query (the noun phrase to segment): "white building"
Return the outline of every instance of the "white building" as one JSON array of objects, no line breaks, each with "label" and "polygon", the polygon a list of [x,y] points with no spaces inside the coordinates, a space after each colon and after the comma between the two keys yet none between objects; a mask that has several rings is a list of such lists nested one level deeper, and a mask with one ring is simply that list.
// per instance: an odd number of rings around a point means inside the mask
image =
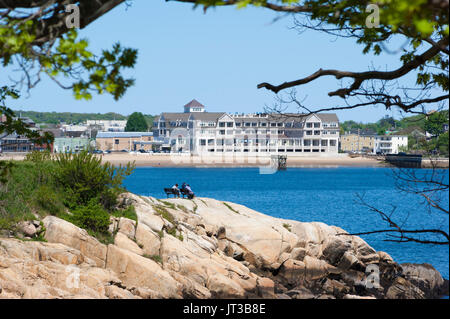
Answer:
[{"label": "white building", "polygon": [[408,136],[387,135],[389,136],[375,136],[374,149],[374,153],[379,154],[398,154],[400,146],[406,149],[408,145]]},{"label": "white building", "polygon": [[125,120],[87,120],[86,125],[90,127],[98,127],[99,131],[108,132],[124,132],[125,130],[126,125],[127,121]]},{"label": "white building", "polygon": [[189,152],[196,155],[233,154],[259,155],[288,154],[301,156],[322,155],[334,155],[338,153],[339,130],[339,123],[336,114],[288,114],[284,115],[274,114],[263,114],[231,115],[224,112],[214,113],[205,111],[205,107],[197,101],[193,100],[185,106],[183,113],[163,113],[155,119],[153,131],[156,139],[165,139],[167,148],[174,152]]}]

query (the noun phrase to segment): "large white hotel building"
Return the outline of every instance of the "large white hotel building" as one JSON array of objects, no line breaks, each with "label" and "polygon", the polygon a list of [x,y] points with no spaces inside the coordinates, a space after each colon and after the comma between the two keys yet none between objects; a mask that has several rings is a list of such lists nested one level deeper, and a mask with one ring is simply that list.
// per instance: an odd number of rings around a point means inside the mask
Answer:
[{"label": "large white hotel building", "polygon": [[338,153],[339,135],[339,123],[336,114],[327,114],[323,113],[315,114],[258,114],[234,115],[223,112],[206,112],[204,106],[196,100],[192,101],[185,105],[183,113],[163,113],[155,118],[153,126],[153,133],[155,140],[163,141],[163,148],[172,152],[188,152],[194,155],[208,155],[229,153],[239,155],[271,155],[275,154],[303,156],[321,156],[334,155]]}]

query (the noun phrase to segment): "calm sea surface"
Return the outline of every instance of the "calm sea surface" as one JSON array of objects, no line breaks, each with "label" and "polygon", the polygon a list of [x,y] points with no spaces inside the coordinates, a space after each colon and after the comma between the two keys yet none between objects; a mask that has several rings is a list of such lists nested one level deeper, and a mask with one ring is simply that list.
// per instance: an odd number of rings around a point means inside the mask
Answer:
[{"label": "calm sea surface", "polygon": [[[335,225],[353,233],[387,228],[386,223],[382,221],[379,215],[370,211],[359,203],[355,194],[364,195],[365,201],[376,208],[391,212],[395,206],[394,221],[404,221],[404,227],[416,229],[425,228],[438,228],[449,231],[449,215],[437,213],[430,214],[424,207],[418,196],[401,193],[396,189],[391,168],[293,168],[270,175],[260,175],[258,168],[137,168],[133,174],[126,179],[125,185],[129,191],[141,195],[165,198],[163,188],[184,182],[189,183],[197,196],[213,198],[238,203],[271,216],[307,222],[318,221],[331,225]],[[449,278],[449,252],[448,245],[427,245],[411,243],[393,243],[384,241],[386,234],[360,236],[376,249],[387,252],[398,262],[431,263],[445,278]],[[440,171],[448,181],[448,170]],[[448,192],[443,204],[448,208]],[[426,173],[423,169],[419,174]]]}]

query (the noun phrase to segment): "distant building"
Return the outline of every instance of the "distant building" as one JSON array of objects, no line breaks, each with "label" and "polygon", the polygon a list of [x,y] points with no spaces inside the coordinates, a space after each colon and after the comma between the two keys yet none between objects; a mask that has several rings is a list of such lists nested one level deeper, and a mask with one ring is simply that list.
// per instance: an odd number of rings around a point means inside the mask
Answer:
[{"label": "distant building", "polygon": [[124,132],[125,130],[126,125],[127,121],[125,120],[88,120],[87,119],[86,124],[88,127],[96,129],[97,131],[110,132]]},{"label": "distant building", "polygon": [[318,153],[322,155],[338,154],[339,122],[336,114],[249,114],[233,115],[222,112],[206,112],[204,106],[196,100],[192,101],[185,105],[183,113],[162,113],[154,119],[153,130],[155,139],[165,140],[161,148],[176,152],[187,152],[198,155],[208,155],[228,153],[239,154],[267,155],[278,154],[313,155],[312,153]]},{"label": "distant building", "polygon": [[[7,152],[22,152],[40,151],[49,149],[51,152],[53,149],[53,144],[49,145],[40,145],[33,142],[30,139],[23,135],[20,135],[15,132],[10,134],[4,133],[0,134],[0,152],[6,153]],[[38,131],[35,122],[29,118],[25,117],[14,117],[13,120],[17,120],[20,119],[29,130],[34,131]],[[1,122],[6,122],[6,116],[2,114],[1,118]]]},{"label": "distant building", "polygon": [[147,151],[152,150],[153,140],[153,132],[98,132],[96,138],[96,149],[104,151],[120,151],[124,150],[131,151],[136,151],[142,149]]},{"label": "distant building", "polygon": [[385,136],[375,136],[375,144],[374,153],[379,154],[398,154],[401,147],[406,148],[408,147],[408,136],[390,135]]},{"label": "distant building", "polygon": [[88,129],[87,125],[81,125],[67,124],[63,124],[62,123],[61,128],[64,132],[86,132]]},{"label": "distant building", "polygon": [[0,134],[0,152],[4,153],[11,152],[25,153],[33,151],[41,151],[49,149],[49,151],[53,151],[53,144],[49,145],[40,145],[33,142],[25,136],[14,133],[10,134],[2,133],[4,134]]},{"label": "distant building", "polygon": [[356,129],[358,130],[353,130],[346,133],[340,137],[340,147],[341,151],[346,152],[359,152],[372,153],[374,152],[375,140],[376,132],[372,130],[364,130]]},{"label": "distant building", "polygon": [[54,142],[54,153],[76,153],[85,150],[87,150],[94,147],[92,140],[86,137],[74,137],[76,138],[68,137],[55,137]]}]

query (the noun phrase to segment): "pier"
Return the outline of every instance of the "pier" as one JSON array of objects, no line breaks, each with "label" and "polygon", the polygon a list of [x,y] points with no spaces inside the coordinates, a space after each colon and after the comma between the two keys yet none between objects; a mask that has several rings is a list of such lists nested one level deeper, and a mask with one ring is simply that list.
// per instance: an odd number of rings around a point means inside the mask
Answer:
[{"label": "pier", "polygon": [[287,156],[285,155],[271,155],[271,166],[277,169],[278,170],[286,170],[287,166]]}]

